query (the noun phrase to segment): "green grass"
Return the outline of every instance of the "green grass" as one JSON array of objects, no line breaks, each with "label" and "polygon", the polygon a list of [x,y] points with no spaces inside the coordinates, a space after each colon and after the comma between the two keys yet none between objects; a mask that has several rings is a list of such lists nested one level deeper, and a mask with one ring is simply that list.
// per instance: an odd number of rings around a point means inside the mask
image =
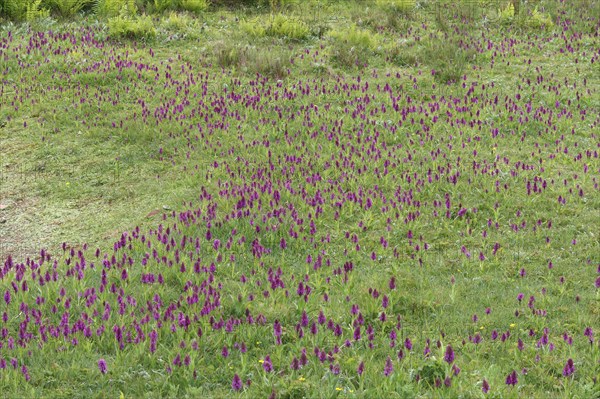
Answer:
[{"label": "green grass", "polygon": [[[281,9],[302,31],[301,41],[285,33],[250,35],[244,23],[270,18],[258,8],[231,10],[215,7],[199,15],[170,13],[154,21],[156,36],[142,40],[110,39],[106,21],[80,17],[73,22],[40,21],[37,25],[6,25],[0,32],[0,148],[0,259],[11,255],[15,265],[0,276],[3,313],[0,358],[8,363],[0,372],[0,387],[5,397],[269,397],[293,398],[398,397],[597,397],[599,291],[595,285],[600,259],[598,173],[599,58],[594,54],[597,2],[587,2],[584,12],[549,0],[521,7],[519,19],[502,25],[493,19],[498,10],[480,4],[419,2],[393,15],[382,5],[347,2],[313,3],[304,14],[292,5]],[[526,22],[536,6],[556,24],[545,28]],[[91,330],[52,336],[51,329],[64,327],[63,316],[73,328],[79,320]],[[455,350],[458,376],[443,358],[447,344]],[[309,362],[297,371],[289,367],[304,347]],[[252,382],[237,393],[231,386],[234,374]],[[327,320],[314,336],[309,329],[322,311]],[[575,362],[575,374],[561,375],[568,358]],[[304,311],[310,320],[300,337],[297,328]],[[281,346],[274,338],[274,320],[282,324]],[[115,338],[114,326],[124,327],[123,349]],[[56,261],[57,280],[39,284],[39,276],[52,275]],[[504,382],[513,369],[519,373],[515,388]],[[382,371],[389,355],[395,371],[387,378]],[[261,363],[268,354],[276,371],[265,372]],[[363,320],[360,341],[352,338],[359,318]],[[297,293],[300,281],[312,291],[306,298]],[[331,355],[322,362],[314,354],[315,346]],[[157,349],[150,351],[150,332],[158,333]],[[551,345],[537,345],[546,327]],[[97,360],[105,358],[109,371],[100,374]],[[173,364],[177,356],[190,356],[188,365]],[[594,344],[583,334],[586,327],[594,328]],[[179,314],[190,317],[190,327],[179,325]],[[40,265],[42,247],[53,256]],[[21,329],[33,336],[19,345]],[[492,388],[487,395],[481,391],[484,378]],[[403,346],[406,337],[413,341],[412,352]],[[398,335],[393,348],[389,347],[392,330]],[[44,343],[39,323],[49,329]],[[105,303],[112,309],[104,321]],[[152,273],[155,283],[142,283]]]}]

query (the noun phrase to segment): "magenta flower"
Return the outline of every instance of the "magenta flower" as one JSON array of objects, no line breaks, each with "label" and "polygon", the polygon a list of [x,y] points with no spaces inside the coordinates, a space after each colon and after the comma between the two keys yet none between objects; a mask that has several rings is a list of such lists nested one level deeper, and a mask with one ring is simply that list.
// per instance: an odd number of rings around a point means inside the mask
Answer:
[{"label": "magenta flower", "polygon": [[593,344],[594,340],[594,336],[593,331],[591,327],[586,327],[584,331],[584,336],[588,337],[590,344]]},{"label": "magenta flower", "polygon": [[452,367],[452,371],[455,376],[458,376],[459,375],[461,371],[460,367],[458,367],[455,363]]},{"label": "magenta flower", "polygon": [[563,376],[568,377],[572,375],[575,371],[573,360],[569,358],[563,369],[563,373],[562,371]]},{"label": "magenta flower", "polygon": [[26,381],[28,381],[30,380],[30,376],[28,370],[28,369],[24,364],[21,369],[22,373],[23,374]]},{"label": "magenta flower", "polygon": [[523,299],[524,297],[524,294],[523,293],[519,293],[517,296],[517,299],[520,303]]},{"label": "magenta flower", "polygon": [[107,365],[105,360],[103,359],[99,359],[98,362],[98,367],[100,371],[102,374],[106,374],[107,372]]},{"label": "magenta flower", "polygon": [[490,388],[490,386],[487,380],[485,379],[484,378],[482,385],[482,392],[485,394],[489,392]]},{"label": "magenta flower", "polygon": [[279,345],[283,344],[282,343],[281,339],[282,331],[281,325],[279,321],[277,320],[275,320],[273,328],[274,334],[276,338],[276,343]]},{"label": "magenta flower", "polygon": [[353,337],[355,341],[356,341],[360,340],[361,336],[360,331],[360,326],[361,325],[357,326],[355,330],[354,329]]},{"label": "magenta flower", "polygon": [[363,373],[364,371],[364,363],[362,360],[361,363],[358,365],[357,372],[360,377]]},{"label": "magenta flower", "polygon": [[455,355],[451,345],[448,345],[445,352],[444,359],[448,364],[450,364],[454,361],[455,357]]},{"label": "magenta flower", "polygon": [[391,358],[388,356],[386,360],[385,366],[384,369],[384,374],[386,377],[392,374],[393,370],[393,364]]},{"label": "magenta flower", "polygon": [[273,367],[272,362],[269,355],[267,355],[264,359],[263,366],[263,370],[264,368],[265,372],[269,372],[273,371]]},{"label": "magenta flower", "polygon": [[509,385],[515,385],[518,383],[518,379],[516,371],[513,370],[506,378],[506,384]]},{"label": "magenta flower", "polygon": [[238,391],[242,389],[243,385],[241,380],[237,373],[235,374],[233,378],[231,386],[234,391]]}]

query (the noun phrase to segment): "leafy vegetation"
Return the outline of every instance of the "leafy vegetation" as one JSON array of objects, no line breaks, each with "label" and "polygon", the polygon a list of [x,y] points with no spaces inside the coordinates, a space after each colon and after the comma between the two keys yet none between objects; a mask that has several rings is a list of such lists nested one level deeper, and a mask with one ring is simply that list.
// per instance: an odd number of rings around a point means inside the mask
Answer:
[{"label": "leafy vegetation", "polygon": [[131,6],[124,4],[118,16],[109,18],[107,23],[109,35],[113,37],[134,38],[142,38],[153,37],[156,33],[156,31],[151,17],[146,15],[141,16],[137,14],[137,8],[135,4]]}]

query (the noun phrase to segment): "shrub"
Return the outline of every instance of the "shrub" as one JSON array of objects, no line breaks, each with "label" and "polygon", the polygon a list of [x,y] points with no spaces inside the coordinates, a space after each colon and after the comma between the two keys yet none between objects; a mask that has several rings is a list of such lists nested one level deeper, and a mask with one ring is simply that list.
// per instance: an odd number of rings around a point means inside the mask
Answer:
[{"label": "shrub", "polygon": [[52,8],[56,10],[62,17],[67,18],[71,17],[75,15],[79,12],[86,6],[92,3],[93,0],[51,0],[48,2]]},{"label": "shrub", "polygon": [[272,18],[270,24],[266,29],[266,34],[270,36],[283,37],[290,39],[299,40],[306,38],[309,33],[309,28],[303,21],[297,18],[286,16],[282,14],[278,14]]},{"label": "shrub", "polygon": [[188,11],[199,14],[207,10],[209,6],[209,1],[207,0],[181,0],[181,2],[180,6],[183,10]]},{"label": "shrub", "polygon": [[109,36],[113,37],[132,38],[146,38],[155,36],[156,32],[151,17],[145,15],[141,16],[137,15],[137,7],[130,8],[126,5],[123,5],[119,15],[108,19],[108,24]]},{"label": "shrub", "polygon": [[353,25],[349,29],[338,31],[330,31],[329,36],[333,39],[332,50],[332,57],[335,62],[342,66],[350,67],[359,64],[363,64],[367,62],[369,54],[378,46],[378,37],[367,30],[360,29]]},{"label": "shrub", "polygon": [[501,24],[506,25],[511,24],[515,16],[515,10],[514,6],[512,2],[511,2],[507,4],[507,6],[503,9],[499,10],[499,21]]},{"label": "shrub", "polygon": [[108,17],[112,17],[120,15],[121,11],[126,8],[128,14],[133,15],[137,13],[137,8],[135,0],[99,0],[95,8],[96,13],[102,16]]},{"label": "shrub", "polygon": [[547,28],[551,28],[554,24],[551,18],[546,14],[540,13],[536,7],[532,12],[532,14],[527,22],[528,26],[536,29]]},{"label": "shrub", "polygon": [[266,34],[266,30],[264,26],[256,19],[249,21],[244,20],[240,22],[240,29],[246,34],[253,37],[264,37]]},{"label": "shrub", "polygon": [[42,0],[4,0],[1,11],[10,19],[17,21],[27,20],[28,21],[33,21],[40,18],[44,18],[49,16],[49,10],[42,7]]},{"label": "shrub", "polygon": [[298,18],[286,16],[282,14],[277,14],[279,15],[272,16],[268,22],[264,22],[259,19],[255,19],[248,21],[243,21],[240,23],[240,27],[244,33],[254,37],[262,37],[266,35],[274,37],[280,37],[295,40],[302,40],[309,36],[310,30],[307,24]]},{"label": "shrub", "polygon": [[169,9],[174,9],[175,5],[173,4],[173,0],[154,0],[153,5],[154,12],[161,13]]},{"label": "shrub", "polygon": [[26,4],[18,0],[6,0],[0,4],[0,12],[5,15],[10,19],[16,20],[20,20],[24,18],[26,9]]},{"label": "shrub", "polygon": [[50,9],[41,8],[41,4],[42,0],[31,0],[26,6],[25,19],[30,22],[43,18],[49,17]]},{"label": "shrub", "polygon": [[179,14],[173,11],[169,13],[168,17],[161,20],[161,26],[166,29],[179,32],[183,32],[188,28],[192,21],[188,15],[183,14]]},{"label": "shrub", "polygon": [[351,27],[345,30],[338,31],[334,31],[330,32],[330,36],[334,38],[337,42],[345,42],[355,47],[365,50],[371,50],[375,48],[378,44],[378,40],[377,36],[373,34],[368,30],[360,29],[355,26],[351,26]]}]

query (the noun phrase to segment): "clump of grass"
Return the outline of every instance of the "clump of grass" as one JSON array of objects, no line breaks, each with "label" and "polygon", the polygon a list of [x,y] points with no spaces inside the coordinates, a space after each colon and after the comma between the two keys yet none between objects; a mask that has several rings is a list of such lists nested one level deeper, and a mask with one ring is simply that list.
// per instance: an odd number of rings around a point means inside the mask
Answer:
[{"label": "clump of grass", "polygon": [[268,5],[272,13],[273,12],[280,12],[287,9],[291,9],[292,8],[298,4],[297,0],[261,0],[261,4]]},{"label": "clump of grass", "polygon": [[287,75],[290,64],[290,54],[285,52],[273,51],[265,51],[256,47],[236,45],[229,43],[220,42],[215,46],[214,53],[215,58],[218,65],[223,68],[233,68],[245,72],[253,74],[257,73],[266,76],[281,78]]},{"label": "clump of grass", "polygon": [[385,51],[386,56],[387,54],[387,61],[395,65],[403,67],[412,67],[418,65],[418,57],[416,53],[413,49],[395,43],[391,45],[386,46]]},{"label": "clump of grass", "polygon": [[270,52],[255,50],[250,53],[249,63],[248,67],[250,71],[264,76],[268,76],[280,79],[287,76],[289,65],[290,67],[289,55],[284,53]]},{"label": "clump of grass", "polygon": [[307,24],[300,19],[282,14],[278,14],[270,17],[267,21],[257,18],[240,22],[240,27],[244,33],[253,37],[262,37],[267,36],[283,38],[293,40],[302,40],[308,37],[310,33],[310,30]]},{"label": "clump of grass", "polygon": [[178,32],[185,31],[188,27],[192,21],[190,17],[184,14],[180,14],[175,12],[170,12],[168,16],[162,19],[161,23],[161,27],[169,30],[180,31]]},{"label": "clump of grass", "polygon": [[214,44],[213,49],[214,56],[218,65],[223,68],[228,68],[234,66],[238,67],[244,63],[246,59],[246,48],[221,41]]},{"label": "clump of grass", "polygon": [[366,63],[370,54],[376,49],[379,43],[378,37],[369,31],[357,27],[354,25],[344,30],[333,30],[328,35],[332,38],[331,51],[331,55],[334,62],[341,66],[348,67]]},{"label": "clump of grass", "polygon": [[424,63],[431,67],[436,80],[446,83],[451,82],[457,82],[463,74],[469,63],[470,54],[451,41],[436,39],[427,44],[420,53],[420,57]]},{"label": "clump of grass", "polygon": [[406,16],[410,14],[414,9],[416,5],[416,0],[377,0],[377,5],[387,11],[392,13],[396,16]]}]

